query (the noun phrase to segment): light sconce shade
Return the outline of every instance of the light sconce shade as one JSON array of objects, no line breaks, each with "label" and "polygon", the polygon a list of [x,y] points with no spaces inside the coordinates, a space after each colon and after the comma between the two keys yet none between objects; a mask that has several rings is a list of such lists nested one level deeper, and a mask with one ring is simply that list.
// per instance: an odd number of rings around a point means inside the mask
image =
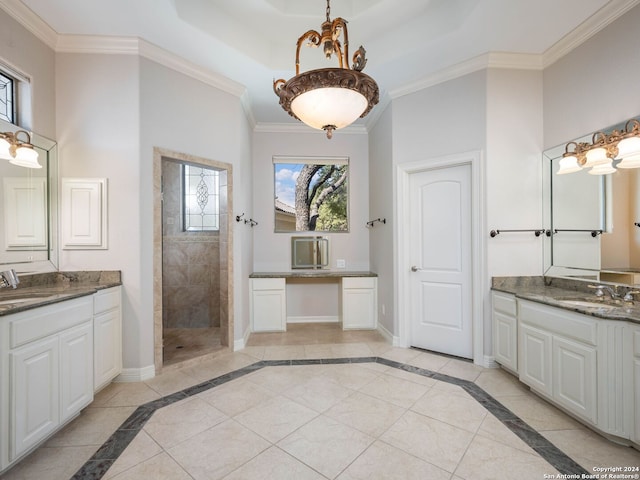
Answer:
[{"label": "light sconce shade", "polygon": [[[0,132],[0,158],[7,160],[12,164],[23,167],[30,168],[43,168],[38,162],[38,153],[31,143],[31,138],[29,133],[23,130],[19,130],[15,132]],[[26,141],[21,141],[18,137],[23,134],[26,138]]]},{"label": "light sconce shade", "polygon": [[[640,168],[640,121],[631,118],[625,125],[623,130],[614,130],[608,134],[597,132],[593,135],[591,143],[583,143],[569,142],[565,147],[565,152],[560,162],[560,167],[556,174],[574,173],[584,168],[590,168],[588,173],[594,175],[602,175],[614,173],[619,168]],[[614,167],[613,159],[620,160]]]},{"label": "light sconce shade", "polygon": [[[280,104],[288,114],[313,128],[325,130],[328,139],[332,138],[333,131],[348,126],[359,117],[365,117],[379,100],[379,90],[376,82],[362,71],[366,64],[365,51],[362,45],[353,56],[353,67],[349,66],[348,38],[347,23],[343,18],[330,19],[330,0],[327,0],[326,19],[321,28],[321,33],[310,29],[298,39],[296,51],[296,75],[289,80],[279,79],[274,81],[273,86],[274,91],[280,98]],[[322,46],[326,58],[330,59],[333,54],[337,55],[339,67],[318,69],[300,73],[300,49],[305,39],[312,48]],[[338,40],[343,35],[344,45]]]}]

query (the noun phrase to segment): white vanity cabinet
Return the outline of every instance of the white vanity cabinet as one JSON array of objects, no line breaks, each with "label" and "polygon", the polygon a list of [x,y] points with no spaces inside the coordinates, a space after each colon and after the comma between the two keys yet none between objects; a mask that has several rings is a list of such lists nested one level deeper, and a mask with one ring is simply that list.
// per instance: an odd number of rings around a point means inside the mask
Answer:
[{"label": "white vanity cabinet", "polygon": [[346,277],[341,279],[340,293],[342,321],[343,329],[373,329],[377,328],[377,277]]},{"label": "white vanity cabinet", "polygon": [[94,335],[94,351],[93,372],[94,391],[98,391],[114,379],[122,370],[122,332],[121,295],[121,286],[98,291],[93,298],[93,307],[94,317],[93,321]]},{"label": "white vanity cabinet", "polygon": [[251,328],[253,332],[286,331],[286,283],[285,278],[251,278],[250,283],[251,294],[250,303],[250,308]]},{"label": "white vanity cabinet", "polygon": [[631,438],[636,444],[640,445],[640,325],[635,325],[630,328],[631,332],[632,352],[632,356],[630,364],[630,370],[633,376],[633,392],[631,396],[633,408],[631,414],[634,418],[631,434]]},{"label": "white vanity cabinet", "polygon": [[8,364],[8,377],[3,377],[1,398],[4,425],[8,425],[8,452],[3,452],[3,464],[13,461],[36,445],[93,400],[93,327],[92,323],[93,309],[91,295],[18,313],[11,315],[3,321],[2,330],[8,337],[7,349],[2,351],[3,364]]},{"label": "white vanity cabinet", "polygon": [[518,354],[517,345],[518,339],[517,316],[517,305],[515,295],[494,291],[492,294],[492,307],[493,333],[494,343],[493,345],[495,361],[512,371],[516,372],[518,369]]},{"label": "white vanity cabinet", "polygon": [[596,347],[598,327],[598,320],[592,317],[534,302],[518,300],[519,334],[519,367],[518,371],[521,381],[540,393],[551,398],[567,410],[592,423],[597,425],[597,352]]}]

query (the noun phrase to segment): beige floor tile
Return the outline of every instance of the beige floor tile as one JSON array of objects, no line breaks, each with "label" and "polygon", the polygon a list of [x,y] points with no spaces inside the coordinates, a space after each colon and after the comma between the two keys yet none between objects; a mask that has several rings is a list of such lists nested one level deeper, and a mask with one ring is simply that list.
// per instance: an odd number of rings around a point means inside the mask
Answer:
[{"label": "beige floor tile", "polygon": [[514,448],[530,453],[534,453],[534,450],[501,422],[491,414],[488,414],[484,419],[480,427],[477,432],[478,435],[488,438]]},{"label": "beige floor tile", "polygon": [[197,379],[180,370],[177,370],[164,373],[149,380],[145,381],[147,385],[162,396],[169,395],[199,383],[201,382]]},{"label": "beige floor tile", "polygon": [[298,428],[307,423],[318,415],[315,411],[309,408],[282,396],[277,396],[234,417],[235,420],[247,428],[273,443],[277,442]]},{"label": "beige floor tile", "polygon": [[367,343],[374,356],[382,356],[383,353],[393,348],[388,342],[384,341],[377,341],[375,342],[369,342]]},{"label": "beige floor tile", "polygon": [[325,480],[326,478],[294,458],[277,447],[271,447],[236,470],[224,478],[224,480]]},{"label": "beige floor tile", "polygon": [[374,440],[372,437],[325,416],[319,416],[279,442],[278,446],[288,453],[328,478],[334,478],[345,468],[355,460]]},{"label": "beige floor tile", "polygon": [[280,360],[305,359],[305,349],[303,345],[285,345],[281,346],[266,346],[263,359],[266,360]]},{"label": "beige floor tile", "polygon": [[170,449],[168,453],[195,479],[202,479],[217,480],[232,472],[263,451],[271,445],[265,440],[233,420],[228,420],[215,426]]},{"label": "beige floor tile", "polygon": [[82,411],[80,415],[45,443],[47,447],[70,446],[86,446],[91,445],[98,446],[102,445],[133,412],[136,408],[130,407],[98,408],[89,407]]},{"label": "beige floor tile", "polygon": [[428,391],[430,387],[394,377],[390,375],[384,374],[360,389],[361,392],[402,407],[407,408],[411,406]]},{"label": "beige floor tile", "polygon": [[487,370],[470,362],[454,359],[452,359],[444,365],[439,371],[441,373],[452,376],[457,378],[471,381],[475,381],[482,372]]},{"label": "beige floor tile", "polygon": [[518,378],[511,374],[501,369],[485,369],[474,382],[492,396],[517,395],[521,395],[524,393],[528,393],[528,388],[518,380]]},{"label": "beige floor tile", "polygon": [[345,387],[326,376],[317,376],[312,378],[308,381],[287,390],[282,394],[292,400],[314,410],[320,414],[341,400],[351,395],[354,391]]},{"label": "beige floor tile", "polygon": [[420,354],[410,359],[407,363],[414,366],[435,372],[439,371],[442,367],[448,363],[451,359],[447,357],[435,354],[428,352],[421,352]]},{"label": "beige floor tile", "polygon": [[144,431],[166,450],[203,431],[222,422],[228,418],[225,414],[198,397],[192,397],[160,409],[154,413],[144,426]]},{"label": "beige floor tile", "polygon": [[161,453],[113,477],[114,480],[192,480],[192,477],[177,463],[166,453]]},{"label": "beige floor tile", "polygon": [[333,358],[343,358],[366,357],[370,357],[374,354],[366,343],[345,343],[341,344],[332,345],[332,350]]},{"label": "beige floor tile", "polygon": [[137,382],[133,383],[112,383],[99,392],[95,397],[90,407],[112,407],[137,406],[158,399],[161,395],[143,382]]},{"label": "beige floor tile", "polygon": [[307,370],[291,367],[266,367],[243,378],[251,382],[278,394],[303,382],[309,379],[309,374]]},{"label": "beige floor tile", "polygon": [[255,363],[258,361],[255,357],[238,352],[219,356],[193,366],[179,369],[183,373],[197,380],[198,383],[212,379],[222,375],[245,367]]},{"label": "beige floor tile", "polygon": [[475,433],[478,429],[489,412],[474,399],[469,396],[455,395],[451,395],[443,390],[432,389],[419,399],[410,409],[416,412],[469,431]]},{"label": "beige floor tile", "polygon": [[42,447],[33,452],[10,470],[0,476],[4,480],[67,480],[72,477],[93,454],[96,450],[96,446],[85,446],[83,447]]},{"label": "beige floor tile", "polygon": [[500,478],[512,478],[522,480],[539,480],[544,478],[544,474],[557,475],[557,471],[537,454],[530,454],[481,436],[476,436],[469,447],[455,472],[457,476],[467,480],[494,480]]},{"label": "beige floor tile", "polygon": [[338,480],[371,480],[375,479],[394,480],[450,480],[450,473],[383,442],[377,441],[372,445],[345,470],[342,474],[337,477]]},{"label": "beige floor tile", "polygon": [[364,394],[357,392],[336,404],[325,413],[325,415],[360,431],[377,438],[381,435],[405,413],[406,409]]},{"label": "beige floor tile", "polygon": [[137,435],[125,450],[113,464],[103,477],[103,480],[108,480],[120,473],[148,460],[153,457],[159,454],[164,450],[148,435],[144,431],[140,431]]},{"label": "beige floor tile", "polygon": [[264,357],[265,347],[263,346],[248,346],[241,350],[243,354],[256,358],[258,360],[262,360]]},{"label": "beige floor tile", "polygon": [[394,368],[391,368],[385,372],[388,375],[422,385],[429,387],[433,386],[437,382],[431,378],[427,377],[417,374]]},{"label": "beige floor tile", "polygon": [[495,398],[499,401],[506,407],[539,432],[550,430],[563,430],[580,429],[582,425],[546,401],[531,393],[517,396],[496,396]]},{"label": "beige floor tile", "polygon": [[209,390],[199,394],[200,398],[212,405],[227,415],[234,416],[245,411],[250,408],[263,403],[277,394],[249,381],[238,379]]},{"label": "beige floor tile", "polygon": [[318,359],[337,358],[333,352],[331,344],[314,344],[310,345],[304,345],[304,359]]},{"label": "beige floor tile", "polygon": [[425,416],[409,411],[402,416],[391,428],[380,437],[381,440],[437,466],[449,472],[454,471],[467,448],[473,438],[473,434],[467,431]]},{"label": "beige floor tile", "polygon": [[371,382],[381,374],[365,366],[368,364],[337,364],[335,365],[327,365],[327,369],[323,375],[324,376],[345,387],[351,389],[356,390]]},{"label": "beige floor tile", "polygon": [[581,428],[576,430],[550,431],[542,433],[546,438],[581,465],[589,472],[594,472],[593,467],[640,467],[640,452],[630,447],[618,445],[587,429]]},{"label": "beige floor tile", "polygon": [[410,363],[412,359],[413,359],[421,354],[420,350],[411,349],[396,347],[392,347],[385,351],[378,356],[401,363]]}]

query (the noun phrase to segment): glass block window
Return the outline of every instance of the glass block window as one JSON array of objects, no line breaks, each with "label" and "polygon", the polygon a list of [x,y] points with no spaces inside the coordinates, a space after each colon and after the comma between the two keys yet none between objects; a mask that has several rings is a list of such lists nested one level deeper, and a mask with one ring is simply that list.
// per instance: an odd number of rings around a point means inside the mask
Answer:
[{"label": "glass block window", "polygon": [[13,78],[6,75],[0,70],[0,119],[4,120],[10,123],[14,123],[15,88],[15,82]]},{"label": "glass block window", "polygon": [[185,164],[183,168],[184,215],[184,231],[215,231],[219,230],[219,172],[211,169]]}]

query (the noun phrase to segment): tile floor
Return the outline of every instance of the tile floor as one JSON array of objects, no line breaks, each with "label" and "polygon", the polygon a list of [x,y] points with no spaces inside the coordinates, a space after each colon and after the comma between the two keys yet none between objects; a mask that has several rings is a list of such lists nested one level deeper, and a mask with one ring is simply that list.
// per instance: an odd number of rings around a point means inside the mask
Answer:
[{"label": "tile floor", "polygon": [[[246,349],[236,353],[222,352],[181,368],[166,369],[161,375],[143,383],[114,383],[104,389],[81,415],[4,476],[3,480],[26,479],[67,480],[84,467],[75,478],[136,479],[262,479],[393,479],[476,480],[501,478],[540,479],[559,474],[552,464],[565,470],[572,464],[575,472],[594,473],[594,467],[640,466],[640,452],[603,439],[530,392],[513,377],[500,369],[484,369],[464,361],[417,350],[392,347],[371,332],[353,332],[345,337],[320,326],[309,328],[293,326],[286,335],[275,337],[264,334],[252,336]],[[93,462],[88,462],[96,450],[107,454]],[[118,456],[115,462],[99,460]]]},{"label": "tile floor", "polygon": [[213,327],[209,328],[163,328],[163,363],[165,366],[174,365],[184,361],[204,355],[215,353],[223,349],[221,344],[220,331],[220,327]]}]

